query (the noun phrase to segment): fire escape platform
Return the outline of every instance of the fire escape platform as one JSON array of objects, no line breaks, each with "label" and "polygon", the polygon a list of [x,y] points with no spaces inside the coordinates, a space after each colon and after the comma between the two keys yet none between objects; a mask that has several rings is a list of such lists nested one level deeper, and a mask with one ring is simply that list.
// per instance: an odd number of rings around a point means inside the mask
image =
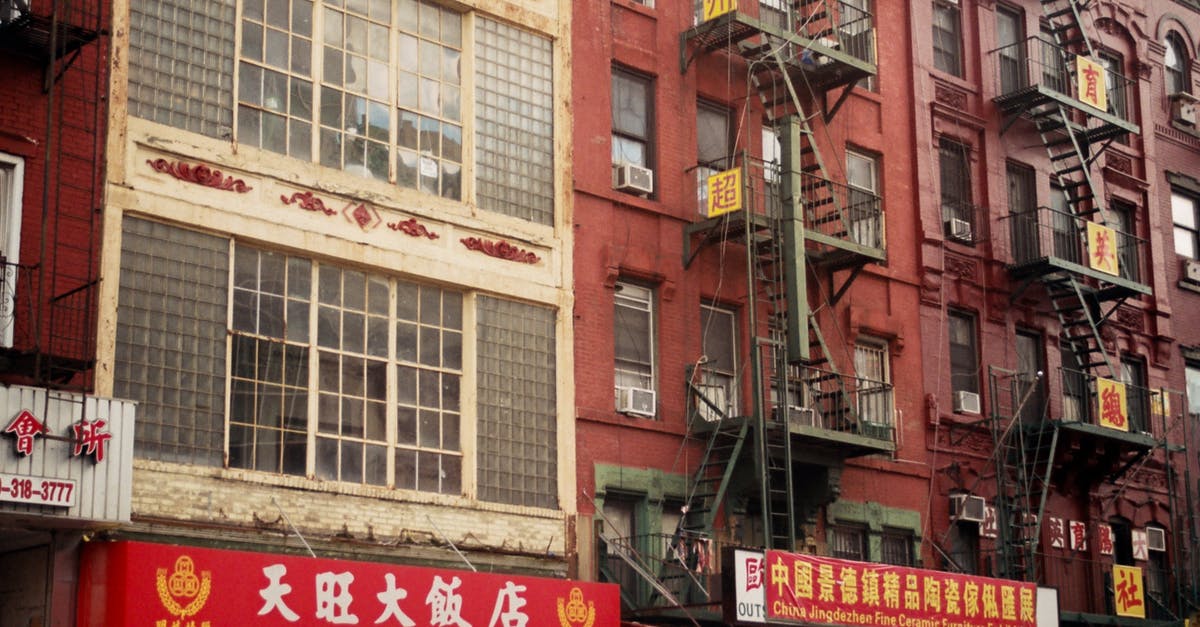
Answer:
[{"label": "fire escape platform", "polygon": [[[798,85],[808,84],[815,93],[850,84],[877,73],[877,65],[842,50],[837,41],[827,37],[812,39],[799,32],[789,32],[743,12],[736,10],[695,26],[680,34],[680,69],[685,73],[693,58],[722,49],[742,57],[751,62],[761,61],[763,72],[779,72],[772,59],[774,50],[778,49],[786,61],[789,77]],[[847,36],[874,36],[873,30]]]},{"label": "fire escape platform", "polygon": [[1008,270],[1011,276],[1018,279],[1037,278],[1045,278],[1057,273],[1066,272],[1076,276],[1094,279],[1106,286],[1096,292],[1097,299],[1103,302],[1135,295],[1152,295],[1152,288],[1138,280],[1106,273],[1069,260],[1051,255],[1047,255],[1009,265]]},{"label": "fire escape platform", "polygon": [[42,62],[48,61],[51,38],[55,43],[55,59],[59,59],[77,51],[96,39],[100,33],[95,30],[69,24],[60,23],[56,24],[50,16],[36,15],[26,12],[0,27],[0,51]]},{"label": "fire escape platform", "polygon": [[1151,434],[1138,432],[1126,432],[1085,422],[1063,420],[1058,422],[1059,432],[1058,454],[1055,460],[1055,474],[1060,477],[1072,477],[1087,483],[1101,480],[1110,481],[1117,479],[1152,451],[1159,444]]},{"label": "fire escape platform", "polygon": [[1041,84],[1034,84],[1007,92],[995,97],[993,101],[1001,112],[1007,116],[1021,116],[1037,120],[1046,105],[1061,105],[1085,115],[1100,124],[1089,124],[1086,128],[1073,123],[1074,131],[1089,143],[1095,143],[1130,133],[1135,134],[1141,133],[1139,125],[1087,104],[1073,97]]},{"label": "fire escape platform", "polygon": [[[793,419],[788,426],[788,431],[795,449],[802,450],[819,451],[821,456],[844,459],[872,455],[893,453],[896,449],[891,426],[870,424],[864,421],[845,421],[833,428],[810,425]],[[691,427],[695,434],[708,434],[722,424],[726,427],[748,421],[753,431],[757,425],[757,420],[751,416],[734,416],[718,421],[696,420]],[[768,426],[768,431],[774,431],[779,425],[773,421]]]}]

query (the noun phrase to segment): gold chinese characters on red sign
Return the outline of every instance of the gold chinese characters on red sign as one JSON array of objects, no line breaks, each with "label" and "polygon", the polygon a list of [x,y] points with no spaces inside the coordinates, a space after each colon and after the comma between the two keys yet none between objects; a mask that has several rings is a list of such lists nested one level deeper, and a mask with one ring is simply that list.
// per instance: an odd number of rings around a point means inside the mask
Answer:
[{"label": "gold chinese characters on red sign", "polygon": [[766,560],[767,586],[766,594],[767,618],[793,622],[834,624],[867,627],[885,627],[949,625],[956,627],[1036,627],[1036,585],[1032,583],[973,576],[882,564],[857,562],[817,556],[768,551]]}]

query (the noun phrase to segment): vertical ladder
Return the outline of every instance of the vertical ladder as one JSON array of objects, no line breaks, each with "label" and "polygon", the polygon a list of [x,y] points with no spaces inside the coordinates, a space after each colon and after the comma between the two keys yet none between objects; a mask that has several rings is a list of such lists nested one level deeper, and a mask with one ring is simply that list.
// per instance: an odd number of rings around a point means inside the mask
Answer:
[{"label": "vertical ladder", "polygon": [[1099,329],[1103,319],[1095,289],[1082,283],[1079,278],[1069,273],[1058,273],[1044,280],[1051,305],[1060,323],[1061,337],[1075,359],[1075,370],[1092,375],[1113,379],[1117,378],[1118,372],[1104,345]]}]

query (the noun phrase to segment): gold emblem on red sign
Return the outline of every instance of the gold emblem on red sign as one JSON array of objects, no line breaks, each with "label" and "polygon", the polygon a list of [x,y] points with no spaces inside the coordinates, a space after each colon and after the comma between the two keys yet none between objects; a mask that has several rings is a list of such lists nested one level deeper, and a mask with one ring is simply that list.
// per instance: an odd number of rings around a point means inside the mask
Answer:
[{"label": "gold emblem on red sign", "polygon": [[204,607],[211,592],[211,571],[202,571],[198,577],[191,556],[183,555],[175,560],[174,571],[169,573],[165,567],[157,569],[156,590],[161,603],[174,620],[156,620],[156,627],[211,627],[209,621],[198,622],[185,620],[201,612]]},{"label": "gold emblem on red sign", "polygon": [[582,590],[578,587],[573,587],[569,594],[569,601],[565,602],[560,596],[557,601],[557,610],[560,627],[574,627],[582,625],[584,627],[592,627],[595,621],[596,613],[594,602],[590,601],[585,603]]}]

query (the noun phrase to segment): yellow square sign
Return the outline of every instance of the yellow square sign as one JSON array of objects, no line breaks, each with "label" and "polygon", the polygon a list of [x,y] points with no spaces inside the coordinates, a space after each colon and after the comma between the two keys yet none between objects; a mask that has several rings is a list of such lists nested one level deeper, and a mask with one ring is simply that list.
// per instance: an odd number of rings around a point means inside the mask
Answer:
[{"label": "yellow square sign", "polygon": [[707,216],[711,218],[742,209],[742,195],[741,172],[740,168],[735,168],[708,176],[706,180],[707,201],[706,210]]},{"label": "yellow square sign", "polygon": [[703,0],[703,21],[707,21],[721,16],[734,11],[737,9],[737,0]]},{"label": "yellow square sign", "polygon": [[1077,93],[1079,100],[1100,110],[1107,112],[1107,98],[1106,69],[1100,64],[1084,56],[1076,56]]},{"label": "yellow square sign", "polygon": [[1138,567],[1113,565],[1113,589],[1116,614],[1120,616],[1145,618],[1144,588],[1142,580],[1142,569]]},{"label": "yellow square sign", "polygon": [[1087,222],[1089,267],[1115,276],[1119,274],[1116,231],[1110,228],[1094,222]]},{"label": "yellow square sign", "polygon": [[1100,426],[1129,432],[1129,425],[1125,384],[1105,378],[1097,378],[1098,413]]}]

